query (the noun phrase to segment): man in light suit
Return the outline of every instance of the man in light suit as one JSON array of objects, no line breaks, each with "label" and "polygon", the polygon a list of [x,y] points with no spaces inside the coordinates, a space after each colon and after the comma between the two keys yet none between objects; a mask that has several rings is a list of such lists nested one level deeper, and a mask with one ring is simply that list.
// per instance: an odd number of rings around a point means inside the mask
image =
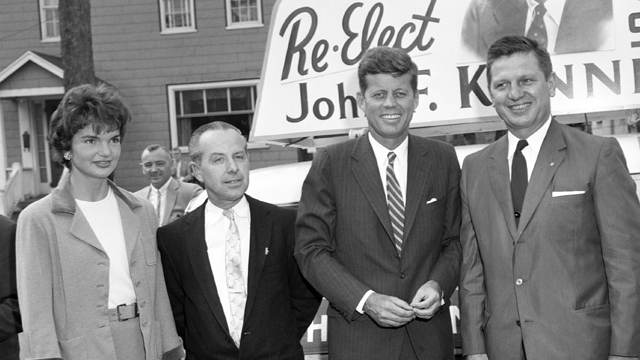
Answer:
[{"label": "man in light suit", "polygon": [[302,360],[304,356],[300,341],[302,336],[313,319],[320,303],[320,297],[310,289],[302,277],[293,256],[295,212],[262,202],[245,195],[249,182],[249,163],[246,141],[238,129],[225,122],[214,122],[202,126],[193,133],[188,148],[194,164],[194,175],[203,183],[208,194],[208,201],[178,220],[158,230],[158,242],[162,257],[167,285],[178,333],[183,338],[188,360],[213,359],[219,360],[246,359]]},{"label": "man in light suit", "polygon": [[[462,60],[484,60],[485,56],[490,45],[499,38],[509,35],[526,35],[534,22],[537,7],[540,1],[545,8],[543,16],[548,42],[547,50],[552,54],[575,53],[611,49],[614,45],[612,0],[471,0],[462,24],[462,43],[463,51]],[[464,50],[469,52],[466,56]]]},{"label": "man in light suit", "polygon": [[456,288],[459,272],[461,250],[459,240],[460,209],[459,182],[460,169],[453,147],[442,142],[409,135],[409,127],[414,111],[418,104],[417,67],[406,53],[397,49],[378,47],[367,51],[359,64],[358,73],[360,88],[357,98],[359,106],[368,119],[369,135],[319,150],[303,186],[296,227],[296,257],[303,273],[313,286],[330,301],[328,332],[329,357],[333,360],[374,359],[396,360],[415,359],[453,359],[453,341],[448,299]]},{"label": "man in light suit", "polygon": [[0,360],[15,360],[19,359],[19,346],[17,334],[22,331],[21,320],[17,296],[16,275],[16,263],[15,244],[16,224],[12,221],[5,217],[0,215]]},{"label": "man in light suit", "polygon": [[534,41],[519,35],[499,39],[489,50],[487,65],[488,84],[494,107],[510,132],[495,143],[465,159],[461,179],[463,263],[460,278],[461,333],[464,353],[469,359],[532,360],[592,359],[596,360],[638,358],[640,351],[640,207],[621,147],[614,138],[596,137],[559,123],[551,117],[550,98],[555,95],[556,83],[548,53]]},{"label": "man in light suit", "polygon": [[159,226],[165,225],[184,215],[186,207],[191,199],[202,192],[202,188],[195,184],[186,183],[172,178],[172,169],[174,169],[174,163],[170,152],[166,147],[156,144],[148,146],[143,152],[141,159],[142,172],[150,180],[150,185],[134,193],[137,196],[149,200],[155,207],[159,221]]},{"label": "man in light suit", "polygon": [[190,168],[189,161],[182,160],[182,155],[181,151],[179,147],[174,147],[171,151],[171,155],[174,163],[174,167],[172,170],[172,177],[177,180],[187,182],[191,182],[192,178]]}]

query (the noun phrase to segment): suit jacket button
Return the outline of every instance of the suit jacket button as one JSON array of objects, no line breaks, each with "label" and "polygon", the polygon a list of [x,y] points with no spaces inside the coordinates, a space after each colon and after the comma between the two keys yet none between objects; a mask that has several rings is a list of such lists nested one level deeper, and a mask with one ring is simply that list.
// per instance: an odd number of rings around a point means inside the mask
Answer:
[{"label": "suit jacket button", "polygon": [[515,218],[519,218],[521,216],[520,212],[515,212],[514,214]]},{"label": "suit jacket button", "polygon": [[400,278],[403,279],[406,277],[405,273],[401,273]]},{"label": "suit jacket button", "polygon": [[516,323],[519,328],[521,325],[521,324],[520,320],[517,320]]},{"label": "suit jacket button", "polygon": [[520,286],[521,285],[523,284],[523,280],[521,279],[517,279],[516,281],[516,285]]}]

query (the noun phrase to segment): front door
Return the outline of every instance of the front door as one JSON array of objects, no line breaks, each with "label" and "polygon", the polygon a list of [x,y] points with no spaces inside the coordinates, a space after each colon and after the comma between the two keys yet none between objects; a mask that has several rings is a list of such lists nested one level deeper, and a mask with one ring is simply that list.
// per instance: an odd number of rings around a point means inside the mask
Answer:
[{"label": "front door", "polygon": [[47,194],[57,185],[62,173],[62,166],[56,162],[51,160],[49,145],[47,139],[50,120],[52,114],[55,110],[60,100],[47,100],[43,101],[33,101],[33,116],[35,128],[35,136],[33,140],[35,146],[37,162],[37,173],[39,193],[43,194]]}]

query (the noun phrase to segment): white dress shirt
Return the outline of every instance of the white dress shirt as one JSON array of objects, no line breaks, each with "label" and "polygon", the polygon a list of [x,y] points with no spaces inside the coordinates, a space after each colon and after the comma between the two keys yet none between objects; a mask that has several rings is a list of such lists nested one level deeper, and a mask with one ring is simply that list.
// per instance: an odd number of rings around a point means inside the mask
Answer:
[{"label": "white dress shirt", "polygon": [[[547,31],[547,50],[550,54],[554,54],[554,51],[559,31],[559,27],[564,9],[564,7],[566,0],[547,0],[544,5],[547,10],[543,18],[544,23]],[[529,30],[535,16],[535,7],[540,4],[535,0],[526,0],[529,10],[527,16],[525,31],[525,37]]]},{"label": "white dress shirt", "polygon": [[[528,146],[523,149],[522,153],[526,161],[527,166],[528,180],[530,181],[538,155],[540,151],[542,144],[550,126],[551,116],[550,116],[542,127],[533,134],[527,138]],[[517,144],[520,139],[508,132],[508,156],[509,174],[511,179],[512,164],[514,155],[517,147]]]},{"label": "white dress shirt", "polygon": [[131,304],[137,301],[133,284],[131,279],[128,259],[122,223],[117,201],[110,186],[108,194],[103,200],[92,202],[87,201],[75,200],[78,207],[87,220],[89,224],[109,259],[109,283],[108,306],[111,310],[121,304]]},{"label": "white dress shirt", "polygon": [[[172,182],[170,177],[161,188],[157,189],[152,185],[150,185],[150,190],[148,194],[148,199],[153,205],[156,210],[159,200],[161,201],[160,206],[161,204],[160,210],[158,215],[159,225],[160,226],[164,225],[163,222],[165,211],[169,184]],[[160,191],[160,199],[158,197],[158,190]]]},{"label": "white dress shirt", "polygon": [[[207,251],[219,298],[222,305],[229,329],[233,328],[230,304],[227,290],[225,248],[227,235],[230,224],[230,220],[223,215],[223,209],[219,208],[208,201],[205,208],[205,239],[207,246]],[[234,217],[239,233],[241,244],[241,267],[246,293],[248,282],[248,266],[250,246],[250,226],[251,222],[249,205],[245,196],[233,207]]]}]

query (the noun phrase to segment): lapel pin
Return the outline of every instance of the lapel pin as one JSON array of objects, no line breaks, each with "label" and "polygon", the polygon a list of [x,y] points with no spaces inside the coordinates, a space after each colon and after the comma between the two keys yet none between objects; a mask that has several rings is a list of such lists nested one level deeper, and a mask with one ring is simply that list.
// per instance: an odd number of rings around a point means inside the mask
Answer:
[{"label": "lapel pin", "polygon": [[268,255],[269,254],[269,250],[267,246],[265,249],[265,255]]}]

